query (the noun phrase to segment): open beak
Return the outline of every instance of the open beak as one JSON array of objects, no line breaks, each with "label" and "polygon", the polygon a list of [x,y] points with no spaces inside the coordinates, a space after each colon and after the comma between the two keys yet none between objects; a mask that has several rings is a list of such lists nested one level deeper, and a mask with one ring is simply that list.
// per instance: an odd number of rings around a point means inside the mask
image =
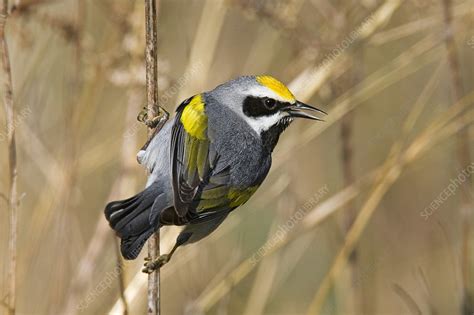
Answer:
[{"label": "open beak", "polygon": [[288,112],[291,117],[299,118],[303,118],[320,121],[324,121],[324,120],[318,117],[312,115],[303,111],[305,110],[307,111],[318,112],[322,114],[327,115],[327,113],[322,110],[319,109],[301,102],[297,101],[295,105],[293,105],[289,106],[283,109],[287,112]]}]

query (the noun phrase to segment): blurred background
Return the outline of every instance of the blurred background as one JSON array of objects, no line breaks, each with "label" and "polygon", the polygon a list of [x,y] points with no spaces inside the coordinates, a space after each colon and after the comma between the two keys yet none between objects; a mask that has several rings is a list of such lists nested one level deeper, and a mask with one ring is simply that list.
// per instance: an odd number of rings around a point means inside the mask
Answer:
[{"label": "blurred background", "polygon": [[[474,173],[474,0],[374,0],[352,1],[307,0],[276,1],[252,0],[163,0],[159,2],[159,72],[160,104],[172,113],[183,99],[243,74],[270,74],[287,83],[298,99],[328,111],[326,123],[297,122],[286,131],[276,149],[272,171],[259,191],[211,236],[197,244],[181,248],[161,273],[162,314],[474,314],[474,250],[472,180]],[[140,272],[146,251],[135,261],[122,261],[117,252],[117,240],[102,216],[106,202],[131,196],[143,188],[147,174],[136,162],[135,155],[146,139],[146,127],[135,119],[145,102],[144,33],[144,1],[118,0],[11,0],[5,35],[9,45],[15,115],[8,125],[4,109],[0,111],[0,314],[14,313],[9,308],[15,299],[16,314],[146,314],[146,275]],[[16,128],[17,197],[8,205],[10,186],[8,131]],[[12,244],[17,250],[16,275],[12,277],[11,224],[12,208],[17,214],[17,239]],[[167,227],[161,233],[161,252],[168,252],[178,231]],[[17,286],[12,294],[12,279]]]}]

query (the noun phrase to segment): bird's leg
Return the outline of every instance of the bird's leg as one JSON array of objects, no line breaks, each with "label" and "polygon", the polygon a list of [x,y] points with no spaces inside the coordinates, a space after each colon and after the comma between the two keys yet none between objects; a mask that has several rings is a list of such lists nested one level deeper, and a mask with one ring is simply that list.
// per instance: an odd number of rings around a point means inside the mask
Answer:
[{"label": "bird's leg", "polygon": [[150,274],[151,273],[156,270],[160,268],[167,263],[168,263],[176,249],[180,246],[186,243],[190,238],[192,234],[193,233],[185,232],[181,232],[178,236],[175,244],[170,253],[159,256],[156,260],[152,261],[149,257],[145,258],[144,269],[143,267],[142,272]]},{"label": "bird's leg", "polygon": [[159,269],[167,263],[168,263],[176,249],[181,245],[177,242],[174,246],[172,250],[167,254],[163,254],[158,257],[157,259],[152,261],[149,257],[145,257],[144,269],[143,267],[142,272],[147,273],[149,274],[158,269]]}]

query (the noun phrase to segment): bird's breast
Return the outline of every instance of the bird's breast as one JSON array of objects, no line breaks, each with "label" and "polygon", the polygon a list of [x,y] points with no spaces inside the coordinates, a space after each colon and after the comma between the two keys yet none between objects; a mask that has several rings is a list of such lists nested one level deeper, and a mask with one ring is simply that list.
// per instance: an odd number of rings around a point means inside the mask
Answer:
[{"label": "bird's breast", "polygon": [[271,156],[264,148],[260,140],[253,136],[249,136],[244,134],[240,134],[227,144],[233,143],[233,145],[227,145],[219,152],[223,160],[227,160],[230,167],[230,181],[233,187],[244,189],[253,186],[260,185],[268,173],[271,163]]}]

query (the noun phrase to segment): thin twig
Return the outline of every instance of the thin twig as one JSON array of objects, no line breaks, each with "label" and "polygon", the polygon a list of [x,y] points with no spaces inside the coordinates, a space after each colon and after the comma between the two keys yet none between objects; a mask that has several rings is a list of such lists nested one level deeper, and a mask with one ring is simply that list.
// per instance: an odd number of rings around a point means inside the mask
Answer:
[{"label": "thin twig", "polygon": [[[469,243],[471,231],[471,222],[473,215],[474,208],[473,201],[470,196],[470,190],[472,186],[472,179],[468,179],[467,181],[461,184],[461,200],[462,232],[462,250],[461,265],[463,288],[463,302],[462,309],[464,309],[466,314],[471,314],[474,310],[474,297],[470,281],[470,251]],[[452,24],[452,5],[451,0],[442,0],[445,31],[445,44],[447,51],[447,58],[449,66],[454,102],[460,101],[464,94],[464,90],[461,77],[459,60],[456,45],[454,38],[454,30]],[[463,130],[458,134],[457,143],[457,170],[463,169],[468,166],[471,161],[469,141],[469,135],[467,130]]]},{"label": "thin twig", "polygon": [[[168,113],[160,108],[158,102],[158,85],[157,80],[158,76],[157,39],[157,13],[157,5],[155,0],[145,0],[146,42],[145,52],[146,64],[146,78],[147,100],[147,116],[150,121],[159,118],[156,128],[149,123],[149,138],[147,142],[148,144],[155,134],[161,129],[168,119]],[[159,269],[148,275],[148,306],[147,311],[149,315],[160,315],[160,274]],[[160,244],[159,229],[148,239],[148,258],[152,261],[156,260],[159,256],[160,252]]]},{"label": "thin twig", "polygon": [[15,314],[16,296],[16,276],[17,242],[17,163],[16,154],[15,131],[15,114],[13,100],[13,92],[11,70],[7,40],[5,34],[5,28],[8,15],[8,0],[2,0],[0,3],[0,52],[2,61],[3,95],[3,101],[6,118],[9,167],[9,180],[10,188],[8,201],[10,218],[9,223],[10,227],[9,242],[9,261],[10,263],[8,273],[8,290],[9,298],[8,302],[10,314]]}]

